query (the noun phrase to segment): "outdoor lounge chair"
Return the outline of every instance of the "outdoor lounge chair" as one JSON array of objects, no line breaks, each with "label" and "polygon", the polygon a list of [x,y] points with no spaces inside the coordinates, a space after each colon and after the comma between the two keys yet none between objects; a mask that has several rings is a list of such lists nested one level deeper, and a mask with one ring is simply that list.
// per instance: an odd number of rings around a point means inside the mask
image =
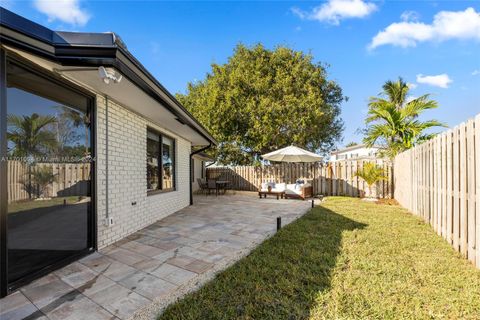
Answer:
[{"label": "outdoor lounge chair", "polygon": [[284,196],[287,200],[288,198],[295,199],[300,199],[304,200],[313,196],[313,188],[311,184],[307,182],[308,183],[285,184],[287,183],[273,183],[262,183],[259,192],[263,192],[267,191],[269,186],[271,187],[271,191],[281,193],[279,192],[284,192]]},{"label": "outdoor lounge chair", "polygon": [[309,183],[305,183],[303,184],[286,184],[285,187],[285,198],[288,199],[288,198],[295,199],[300,199],[304,200],[313,196],[313,188],[311,184]]}]

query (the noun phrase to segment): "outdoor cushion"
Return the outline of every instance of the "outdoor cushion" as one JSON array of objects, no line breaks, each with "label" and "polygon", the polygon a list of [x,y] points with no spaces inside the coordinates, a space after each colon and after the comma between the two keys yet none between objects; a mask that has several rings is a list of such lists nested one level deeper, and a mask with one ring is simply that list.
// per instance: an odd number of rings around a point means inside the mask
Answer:
[{"label": "outdoor cushion", "polygon": [[301,188],[297,189],[296,186],[296,184],[287,184],[286,187],[285,193],[290,194],[295,194],[300,195],[301,193]]},{"label": "outdoor cushion", "polygon": [[284,183],[278,183],[275,185],[275,189],[280,191],[284,191],[286,186],[286,184]]},{"label": "outdoor cushion", "polygon": [[[276,192],[280,192],[284,191],[287,195],[288,194],[302,195],[302,189],[306,187],[310,187],[310,183],[298,184],[273,183],[275,187],[272,187],[271,191]],[[261,189],[260,191],[264,192],[268,191],[268,186],[273,184],[271,182],[269,183],[262,183],[261,185]]]},{"label": "outdoor cushion", "polygon": [[265,182],[261,184],[261,190],[259,191],[266,192],[268,191],[268,187],[271,186],[271,191],[276,192],[281,192],[285,190],[285,183]]}]

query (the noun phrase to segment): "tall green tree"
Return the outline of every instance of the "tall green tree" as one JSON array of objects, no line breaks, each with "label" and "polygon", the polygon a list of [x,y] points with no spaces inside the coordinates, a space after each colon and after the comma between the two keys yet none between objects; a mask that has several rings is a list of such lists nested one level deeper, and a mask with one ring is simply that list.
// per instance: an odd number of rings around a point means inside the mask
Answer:
[{"label": "tall green tree", "polygon": [[12,114],[8,115],[7,120],[8,129],[7,134],[7,139],[13,143],[13,149],[9,152],[14,156],[22,157],[35,156],[43,156],[56,147],[57,141],[55,134],[50,130],[48,130],[48,126],[56,122],[56,118],[53,116],[45,116],[34,113],[29,116],[26,115],[20,116]]},{"label": "tall green tree", "polygon": [[374,97],[370,98],[368,115],[365,121],[367,126],[365,133],[364,142],[367,146],[380,145],[384,154],[393,159],[397,154],[429,139],[436,135],[431,133],[425,133],[426,130],[435,127],[445,127],[446,125],[436,120],[431,120],[423,121],[419,120],[419,116],[427,110],[437,108],[439,104],[434,100],[430,99],[430,95],[426,94],[414,99],[409,100],[409,88],[407,83],[401,78],[396,81],[387,81],[383,86],[383,91],[379,97]]},{"label": "tall green tree", "polygon": [[217,161],[226,164],[250,164],[262,154],[293,144],[314,152],[329,151],[340,137],[343,129],[343,123],[340,117],[340,104],[345,98],[339,85],[335,82],[327,78],[327,71],[323,64],[314,62],[312,55],[299,52],[283,46],[270,50],[260,44],[250,47],[238,44],[232,55],[224,65],[212,64],[212,69],[202,81],[189,83],[186,94],[178,94],[177,99],[221,142],[216,151]]}]

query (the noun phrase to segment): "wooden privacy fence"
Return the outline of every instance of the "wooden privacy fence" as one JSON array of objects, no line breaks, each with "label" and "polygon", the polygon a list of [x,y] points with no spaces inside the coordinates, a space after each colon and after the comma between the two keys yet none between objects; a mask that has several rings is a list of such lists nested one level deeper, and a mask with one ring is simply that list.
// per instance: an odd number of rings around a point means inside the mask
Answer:
[{"label": "wooden privacy fence", "polygon": [[334,162],[329,164],[313,163],[282,163],[266,166],[257,167],[253,166],[215,167],[211,167],[207,168],[206,173],[207,179],[224,179],[230,181],[234,190],[257,191],[262,182],[277,182],[294,183],[298,179],[302,179],[310,181],[313,186],[313,194],[350,196],[357,197],[364,196],[367,186],[363,180],[355,176],[356,171],[362,168],[365,162],[374,162],[383,167],[389,178],[388,180],[379,182],[373,187],[373,191],[376,196],[382,198],[391,198],[393,194],[392,181],[392,167],[389,162],[382,160],[345,160]]},{"label": "wooden privacy fence", "polygon": [[8,203],[29,199],[30,195],[28,192],[28,184],[31,184],[33,188],[31,198],[36,198],[38,189],[33,178],[28,179],[30,171],[31,177],[34,171],[43,167],[51,168],[51,171],[54,177],[54,181],[47,186],[45,192],[44,196],[48,197],[65,196],[87,196],[89,192],[90,168],[90,163],[40,163],[30,166],[24,162],[18,161],[8,161],[7,166],[7,181]]},{"label": "wooden privacy fence", "polygon": [[394,160],[395,173],[394,177],[395,187],[395,199],[414,214],[420,216],[433,227],[435,231],[449,242],[452,246],[480,268],[480,114],[474,118],[450,130],[438,135],[434,139],[398,155]]}]

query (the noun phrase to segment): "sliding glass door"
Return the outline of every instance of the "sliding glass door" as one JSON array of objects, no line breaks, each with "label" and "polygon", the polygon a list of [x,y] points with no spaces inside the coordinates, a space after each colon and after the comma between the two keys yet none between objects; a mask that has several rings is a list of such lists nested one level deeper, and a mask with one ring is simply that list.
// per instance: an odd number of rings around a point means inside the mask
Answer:
[{"label": "sliding glass door", "polygon": [[9,288],[37,277],[90,251],[93,247],[93,238],[92,175],[93,171],[92,126],[92,99],[79,90],[66,85],[57,79],[51,78],[17,61],[6,60],[6,95],[7,179],[1,181],[7,185],[7,202],[6,215],[6,237],[7,279]]}]

